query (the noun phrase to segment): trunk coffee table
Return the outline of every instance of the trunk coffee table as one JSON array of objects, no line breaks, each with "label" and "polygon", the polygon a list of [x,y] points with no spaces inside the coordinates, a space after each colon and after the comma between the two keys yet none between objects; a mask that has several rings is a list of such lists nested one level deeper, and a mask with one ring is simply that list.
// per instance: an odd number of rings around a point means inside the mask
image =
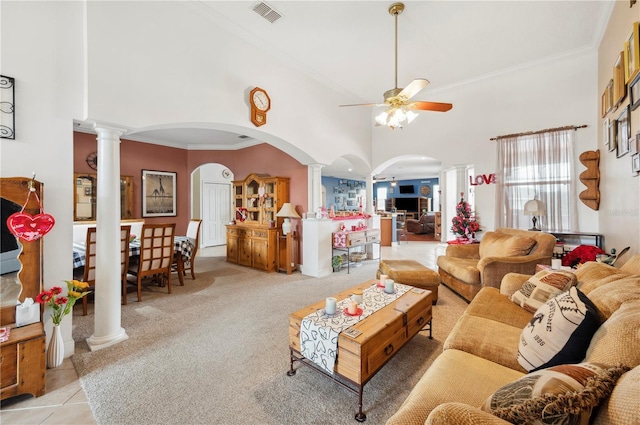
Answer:
[{"label": "trunk coffee table", "polygon": [[[356,421],[362,422],[367,419],[362,410],[363,387],[407,342],[421,330],[429,329],[429,338],[432,338],[432,295],[431,291],[413,287],[394,301],[340,333],[338,337],[337,353],[333,376],[326,372],[309,360],[303,357],[301,353],[300,338],[301,322],[308,315],[325,308],[325,300],[320,301],[291,314],[289,320],[290,368],[286,375],[295,375],[294,363],[299,362],[328,377],[349,390],[358,394],[358,411],[355,416]],[[364,290],[377,284],[378,280],[371,280],[334,295],[338,301],[348,298],[355,290]]]}]

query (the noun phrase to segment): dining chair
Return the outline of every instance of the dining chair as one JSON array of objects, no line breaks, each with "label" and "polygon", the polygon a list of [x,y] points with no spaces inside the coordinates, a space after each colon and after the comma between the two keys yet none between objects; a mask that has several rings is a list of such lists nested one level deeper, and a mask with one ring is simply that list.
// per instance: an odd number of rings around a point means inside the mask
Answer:
[{"label": "dining chair", "polygon": [[[74,273],[74,279],[80,280],[89,284],[89,288],[95,297],[95,280],[96,258],[96,239],[97,231],[96,227],[88,227],[85,247],[85,266],[81,273]],[[122,301],[126,305],[126,280],[129,257],[129,244],[130,226],[121,226],[120,235],[121,282],[123,288]],[[88,306],[88,296],[82,297],[83,303],[83,316],[87,316]]]},{"label": "dining chair", "polygon": [[141,231],[140,240],[140,255],[135,258],[131,257],[128,269],[128,273],[136,277],[136,281],[138,302],[142,300],[142,283],[145,278],[154,278],[159,284],[163,284],[165,280],[168,288],[168,293],[172,294],[171,279],[171,268],[174,256],[174,243],[175,223],[167,224],[144,224]]},{"label": "dining chair", "polygon": [[[190,257],[183,256],[181,257],[182,263],[182,272],[185,277],[186,275],[186,271],[190,270],[192,278],[195,279],[195,274],[194,265],[199,245],[199,236],[202,219],[191,219],[187,229],[186,236],[194,240],[194,247],[191,253]],[[175,261],[175,265],[177,266],[177,261]]]},{"label": "dining chair", "polygon": [[401,241],[403,238],[405,242],[408,243],[408,239],[406,231],[406,211],[397,211],[396,223],[397,235],[398,245]]}]

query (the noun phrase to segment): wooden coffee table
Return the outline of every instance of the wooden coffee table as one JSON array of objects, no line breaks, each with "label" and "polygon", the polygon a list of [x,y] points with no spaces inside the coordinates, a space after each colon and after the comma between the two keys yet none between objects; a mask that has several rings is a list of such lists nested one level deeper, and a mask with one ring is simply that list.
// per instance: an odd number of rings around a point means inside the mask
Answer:
[{"label": "wooden coffee table", "polygon": [[[325,300],[320,301],[291,314],[289,320],[290,368],[286,375],[295,376],[294,362],[306,365],[328,377],[358,395],[358,411],[355,416],[356,421],[366,421],[366,416],[362,411],[363,386],[414,336],[421,330],[429,330],[429,338],[432,338],[432,291],[417,288],[413,288],[396,300],[349,328],[358,336],[353,337],[346,331],[339,334],[337,357],[333,375],[326,373],[309,360],[301,356],[300,337],[301,321],[308,315],[325,307]],[[377,280],[370,280],[333,296],[339,301],[350,296],[355,289],[364,290],[377,283]]]}]

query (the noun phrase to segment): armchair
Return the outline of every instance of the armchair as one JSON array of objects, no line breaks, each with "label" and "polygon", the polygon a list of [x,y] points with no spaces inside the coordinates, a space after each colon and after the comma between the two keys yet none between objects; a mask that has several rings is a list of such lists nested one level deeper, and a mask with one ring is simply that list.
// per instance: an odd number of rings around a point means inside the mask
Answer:
[{"label": "armchair", "polygon": [[530,231],[506,228],[499,228],[492,232],[486,232],[479,244],[461,245],[448,245],[445,255],[437,257],[437,263],[442,282],[444,284],[470,302],[482,287],[488,286],[498,288],[504,275],[511,272],[534,275],[536,264],[543,264],[550,265],[552,253],[557,239],[553,235],[538,231]]},{"label": "armchair", "polygon": [[406,219],[406,229],[408,232],[416,234],[435,233],[435,214],[431,214],[423,213],[418,220],[414,219]]}]

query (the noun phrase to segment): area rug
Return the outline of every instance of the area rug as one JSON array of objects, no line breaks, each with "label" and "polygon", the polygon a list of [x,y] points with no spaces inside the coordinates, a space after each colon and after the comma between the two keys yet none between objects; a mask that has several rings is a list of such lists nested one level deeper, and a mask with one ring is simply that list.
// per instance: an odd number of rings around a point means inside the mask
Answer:
[{"label": "area rug", "polygon": [[[222,257],[198,258],[197,280],[185,279],[185,286],[174,286],[173,295],[166,294],[166,288],[149,288],[143,294],[143,301],[122,306],[122,325],[129,337],[126,341],[95,352],[90,352],[85,341],[93,332],[92,304],[88,316],[74,315],[73,335],[76,342],[76,353],[72,359],[98,424],[338,424],[353,423],[358,397],[330,380],[306,367],[300,367],[295,376],[289,377],[288,318],[290,313],[325,297],[374,277],[378,265],[376,261],[369,261],[347,274],[344,270],[324,278],[310,278],[298,272],[292,274],[266,273],[227,263]],[[400,406],[412,388],[442,349],[444,340],[467,304],[441,285],[438,304],[433,308],[434,338],[429,340],[425,331],[417,335],[364,387],[363,408],[368,424],[383,424]]]},{"label": "area rug", "polygon": [[410,232],[406,232],[407,240],[410,241],[427,242],[432,241],[436,241],[434,234],[430,233],[420,234],[415,234]]}]

